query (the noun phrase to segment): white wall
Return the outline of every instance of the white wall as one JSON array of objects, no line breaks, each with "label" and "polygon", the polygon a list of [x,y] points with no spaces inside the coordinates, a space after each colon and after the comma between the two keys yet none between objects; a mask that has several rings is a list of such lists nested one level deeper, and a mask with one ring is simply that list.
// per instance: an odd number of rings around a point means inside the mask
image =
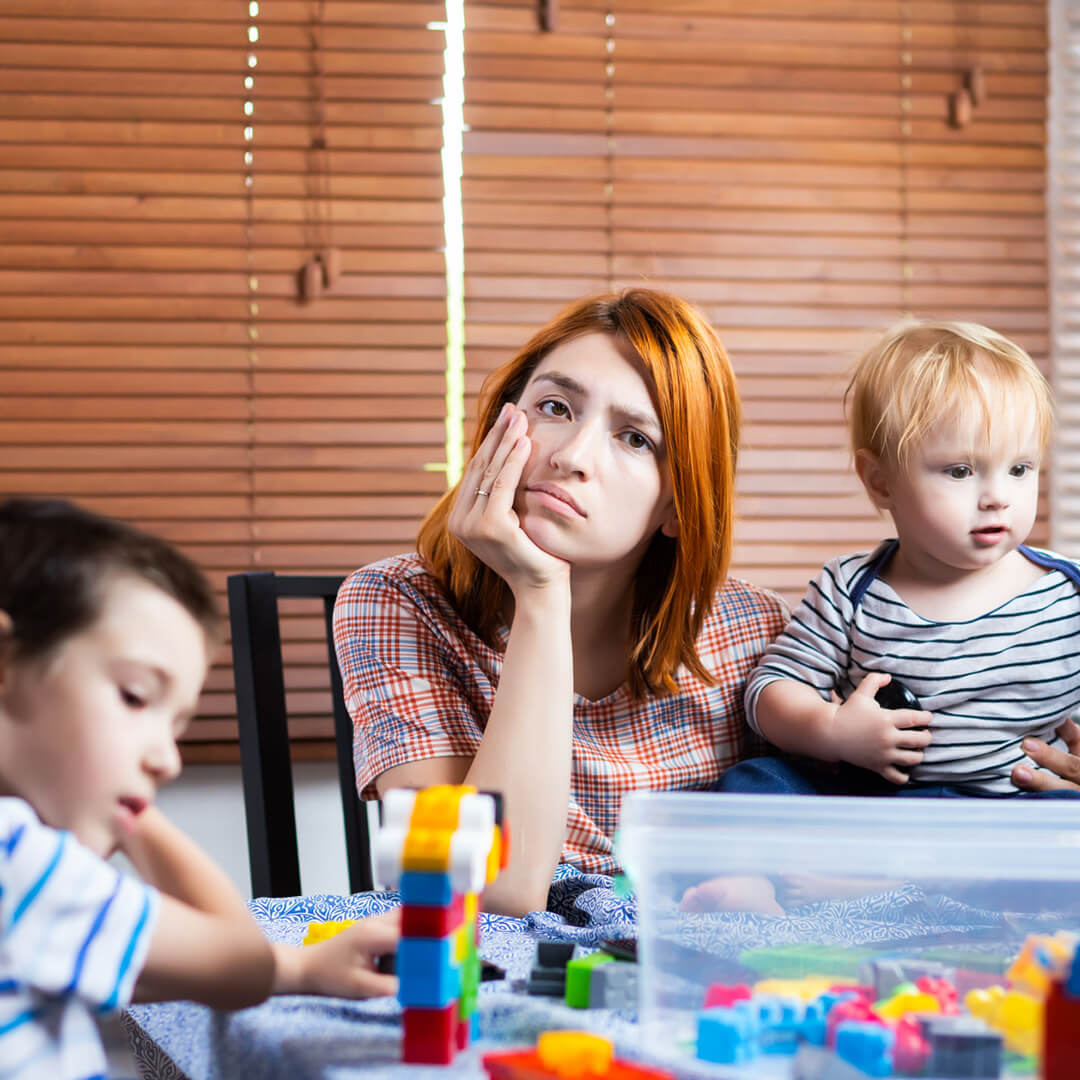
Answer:
[{"label": "white wall", "polygon": [[[229,874],[243,898],[252,897],[239,765],[188,765],[177,780],[160,791],[157,803],[168,817],[190,835]],[[349,893],[343,822],[335,762],[295,762],[293,767],[302,893]]]}]

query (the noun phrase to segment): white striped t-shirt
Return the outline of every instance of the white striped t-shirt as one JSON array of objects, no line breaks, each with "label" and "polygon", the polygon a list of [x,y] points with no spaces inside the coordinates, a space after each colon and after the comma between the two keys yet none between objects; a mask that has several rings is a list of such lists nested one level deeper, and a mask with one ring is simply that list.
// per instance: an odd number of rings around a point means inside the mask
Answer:
[{"label": "white striped t-shirt", "polygon": [[[949,782],[972,794],[1005,795],[1017,792],[1009,777],[1012,769],[1026,759],[1019,742],[1030,735],[1064,748],[1054,729],[1080,705],[1080,591],[1062,570],[1051,569],[1026,590],[981,617],[959,622],[934,622],[914,613],[888,584],[875,575],[855,607],[850,594],[865,569],[883,552],[884,544],[874,552],[838,557],[827,563],[798,606],[782,635],[772,644],[748,680],[746,698],[749,725],[760,734],[754,712],[763,687],[780,678],[808,683],[827,701],[833,691],[845,701],[868,672],[887,672],[908,687],[932,716],[932,740],[921,763],[911,771],[912,782]],[[1050,552],[1035,553],[1066,561]]]},{"label": "white striped t-shirt", "polygon": [[80,844],[70,833],[45,827],[25,800],[0,797],[0,1079],[5,1080],[84,1080],[105,1075],[106,1060],[95,1016],[116,1010],[129,1003],[136,976],[142,970],[161,899],[155,889],[117,869]]}]

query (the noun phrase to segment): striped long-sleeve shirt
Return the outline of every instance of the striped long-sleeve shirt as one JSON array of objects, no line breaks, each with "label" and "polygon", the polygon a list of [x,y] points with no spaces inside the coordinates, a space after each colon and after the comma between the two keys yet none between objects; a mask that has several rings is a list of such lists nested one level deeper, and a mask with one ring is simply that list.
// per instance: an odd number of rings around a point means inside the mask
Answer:
[{"label": "striped long-sleeve shirt", "polygon": [[43,826],[30,806],[20,798],[0,798],[0,1077],[4,1080],[84,1080],[106,1074],[105,1054],[95,1017],[127,1005],[137,976],[143,965],[160,905],[157,890],[109,865],[68,833]]},{"label": "striped long-sleeve shirt", "polygon": [[932,739],[921,764],[911,771],[912,783],[946,782],[972,794],[1005,795],[1017,792],[1009,777],[1012,769],[1026,757],[1019,743],[1031,735],[1061,747],[1054,729],[1080,705],[1080,591],[1069,573],[1048,563],[1052,559],[1075,575],[1075,565],[1051,553],[1023,549],[1033,560],[1049,565],[1047,572],[1025,591],[978,618],[956,622],[935,622],[917,615],[871,567],[889,553],[884,544],[875,551],[831,559],[811,585],[781,636],[773,643],[747,683],[746,706],[750,726],[760,734],[755,708],[763,687],[778,679],[793,679],[813,687],[827,701],[833,692],[845,701],[868,672],[886,672],[907,686],[932,715]]}]

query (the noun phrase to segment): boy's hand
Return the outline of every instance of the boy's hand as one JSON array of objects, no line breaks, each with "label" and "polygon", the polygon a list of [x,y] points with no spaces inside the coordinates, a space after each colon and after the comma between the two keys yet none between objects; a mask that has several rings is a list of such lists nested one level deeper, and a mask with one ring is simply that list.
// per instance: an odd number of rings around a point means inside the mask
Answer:
[{"label": "boy's hand", "polygon": [[394,951],[400,937],[400,908],[360,920],[340,933],[315,945],[299,947],[277,944],[273,946],[277,967],[273,990],[274,994],[307,994],[351,998],[368,998],[396,994],[398,987],[396,976],[377,973],[375,966],[379,957]]},{"label": "boy's hand", "polygon": [[892,783],[902,785],[908,781],[907,770],[922,762],[924,748],[931,743],[931,733],[927,729],[932,715],[925,711],[905,709],[883,709],[875,700],[876,692],[890,681],[889,674],[873,672],[867,675],[849,699],[837,708],[830,726],[829,737],[835,758],[875,772]]}]

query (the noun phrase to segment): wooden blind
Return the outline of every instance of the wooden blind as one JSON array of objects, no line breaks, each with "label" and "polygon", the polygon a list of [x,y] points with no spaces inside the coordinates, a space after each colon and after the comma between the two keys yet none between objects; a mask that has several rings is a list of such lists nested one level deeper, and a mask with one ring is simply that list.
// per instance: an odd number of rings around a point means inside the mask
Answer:
[{"label": "wooden blind", "polygon": [[[699,304],[721,334],[739,375],[747,420],[740,464],[735,572],[796,599],[828,556],[871,546],[889,527],[873,513],[850,467],[841,403],[847,368],[876,333],[906,313],[976,320],[1014,337],[1045,365],[1048,342],[1044,147],[1047,86],[1047,11],[1042,0],[979,3],[962,0],[757,0],[560,0],[554,32],[541,31],[534,0],[489,0],[466,5],[466,134],[464,172],[469,386],[475,392],[483,375],[567,302],[590,290],[644,283],[670,289]],[[950,125],[950,99],[978,69],[986,91],[963,128]],[[1046,538],[1045,512],[1032,539]]]},{"label": "wooden blind", "polygon": [[[417,524],[446,478],[424,466],[444,460],[444,298],[440,111],[443,35],[428,24],[444,15],[443,3],[403,0],[328,2],[221,0],[5,0],[0,6],[0,396],[0,492],[66,496],[143,525],[177,542],[208,570],[223,593],[226,574],[247,568],[343,574],[364,562],[412,546]],[[314,608],[284,607],[288,697],[299,737],[329,735],[327,683],[321,618]],[[189,740],[204,747],[236,738],[231,673],[226,655],[213,672]],[[319,250],[338,250],[343,271],[317,300],[299,302],[296,274]]]},{"label": "wooden blind", "polygon": [[1076,286],[1080,275],[1080,218],[1077,195],[1080,185],[1080,146],[1075,123],[1075,103],[1080,92],[1080,4],[1075,0],[1050,0],[1052,92],[1050,101],[1049,176],[1049,218],[1051,230],[1052,348],[1057,423],[1054,451],[1055,466],[1051,478],[1051,519],[1053,548],[1075,558],[1080,556],[1080,485],[1077,481],[1080,458],[1080,332],[1080,295]]}]

